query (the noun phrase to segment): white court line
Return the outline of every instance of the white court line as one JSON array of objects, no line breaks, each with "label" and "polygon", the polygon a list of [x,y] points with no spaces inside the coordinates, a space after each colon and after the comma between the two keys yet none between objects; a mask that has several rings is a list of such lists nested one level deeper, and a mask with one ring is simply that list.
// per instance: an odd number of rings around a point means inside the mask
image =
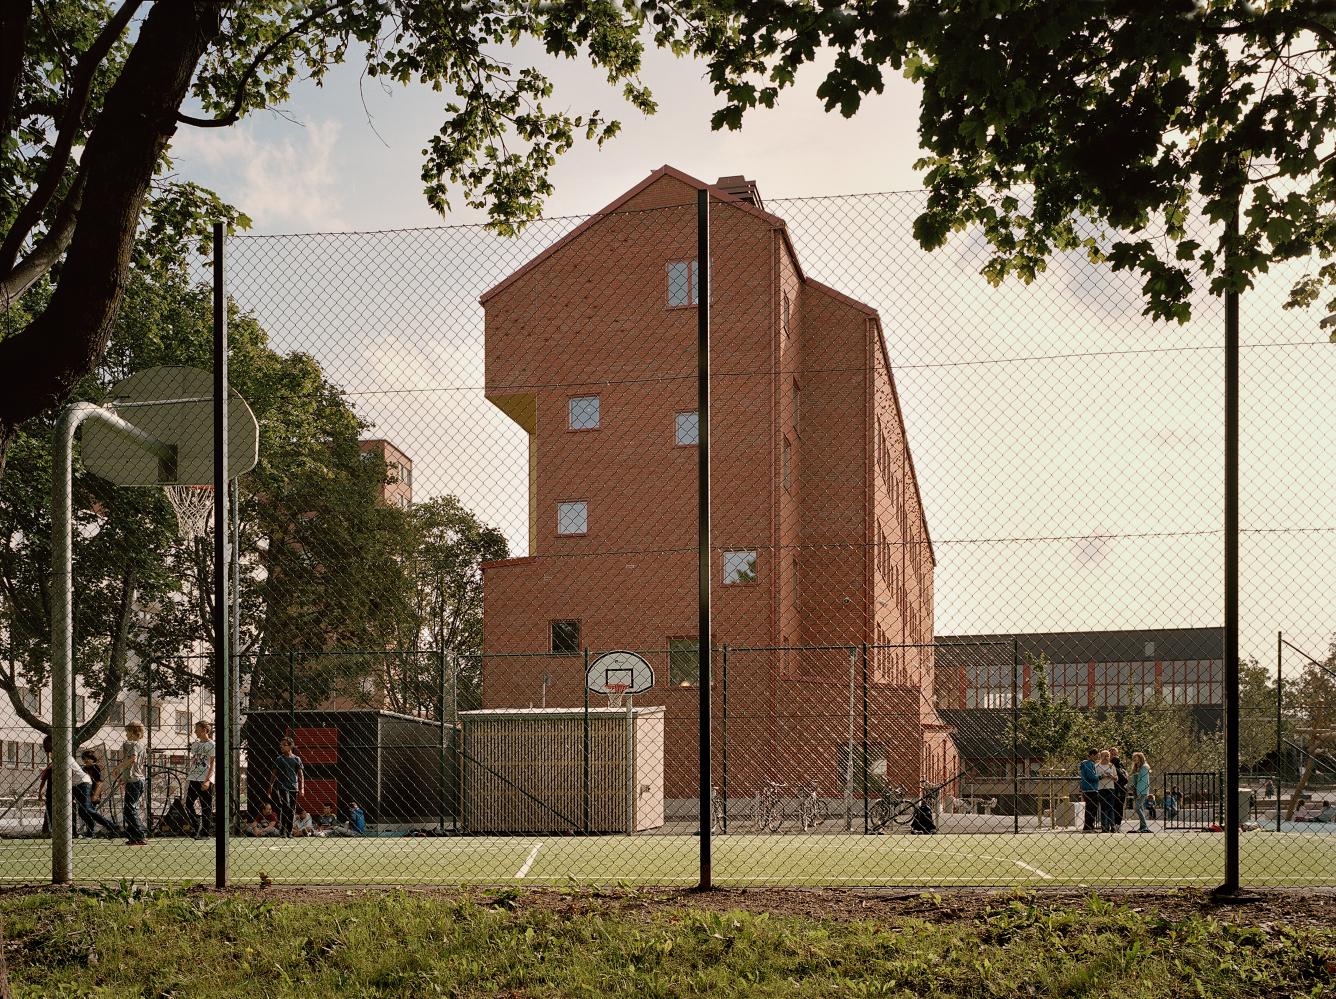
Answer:
[{"label": "white court line", "polygon": [[522,879],[526,876],[543,844],[540,842],[533,847],[526,860],[514,877],[517,879]]},{"label": "white court line", "polygon": [[[1011,862],[1022,868],[1026,869],[1035,873],[1044,879],[1053,879],[1051,875],[1037,868],[1018,860],[1012,860]],[[984,858],[987,859],[1004,859],[1002,858]]]}]

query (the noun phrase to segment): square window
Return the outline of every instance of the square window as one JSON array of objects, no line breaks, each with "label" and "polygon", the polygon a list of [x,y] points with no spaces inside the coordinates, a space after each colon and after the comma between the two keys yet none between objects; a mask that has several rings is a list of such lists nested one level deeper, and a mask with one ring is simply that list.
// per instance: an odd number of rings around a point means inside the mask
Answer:
[{"label": "square window", "polygon": [[727,585],[732,584],[745,584],[757,582],[757,556],[755,551],[729,551],[724,553],[723,574],[723,583]]},{"label": "square window", "polygon": [[18,760],[20,765],[33,766],[37,762],[35,750],[36,746],[31,743],[23,743],[19,745],[19,755]]},{"label": "square window", "polygon": [[575,620],[550,620],[551,652],[561,654],[578,654],[580,650],[580,620]]},{"label": "square window", "polygon": [[669,307],[679,307],[694,306],[698,300],[698,287],[699,283],[696,260],[691,261],[673,262],[668,264],[668,296],[667,303]]},{"label": "square window", "polygon": [[568,399],[568,429],[573,430],[579,430],[598,429],[600,425],[600,400],[598,396],[590,397],[577,397]]},{"label": "square window", "polygon": [[113,706],[107,720],[108,724],[119,725],[124,725],[125,721],[125,706],[123,702],[118,701]]},{"label": "square window", "polygon": [[669,681],[671,686],[697,686],[700,681],[700,655],[698,638],[670,638],[668,642],[669,656]]},{"label": "square window", "polygon": [[174,731],[178,734],[190,734],[191,730],[191,712],[176,710],[175,717]]},{"label": "square window", "polygon": [[15,769],[18,765],[18,743],[13,741],[6,742],[6,764],[10,767]]},{"label": "square window", "polygon": [[557,530],[558,535],[583,535],[587,533],[587,502],[558,503]]},{"label": "square window", "polygon": [[675,420],[675,446],[694,446],[699,444],[699,421],[697,412],[676,413]]},{"label": "square window", "polygon": [[40,714],[41,710],[41,700],[40,691],[35,691],[28,688],[20,687],[19,691],[21,703],[29,711],[35,714]]}]

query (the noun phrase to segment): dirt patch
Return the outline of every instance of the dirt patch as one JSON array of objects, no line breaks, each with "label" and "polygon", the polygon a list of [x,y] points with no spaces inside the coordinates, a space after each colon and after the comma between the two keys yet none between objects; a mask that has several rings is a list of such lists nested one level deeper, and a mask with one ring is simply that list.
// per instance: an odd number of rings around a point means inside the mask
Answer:
[{"label": "dirt patch", "polygon": [[[279,903],[338,904],[360,896],[398,893],[454,901],[466,894],[481,904],[493,899],[510,908],[539,908],[576,913],[598,908],[633,917],[694,908],[721,912],[736,910],[838,921],[866,919],[889,921],[911,918],[933,923],[973,922],[998,905],[1017,898],[1031,899],[1040,906],[1064,909],[1083,908],[1092,895],[1146,916],[1178,921],[1193,915],[1208,915],[1220,921],[1258,926],[1277,922],[1295,926],[1336,926],[1336,889],[1257,889],[1233,899],[1219,898],[1202,889],[1056,889],[1019,892],[1015,890],[957,889],[924,892],[908,889],[778,888],[724,888],[704,893],[683,889],[600,890],[477,888],[464,892],[453,886],[409,887],[405,886],[345,887],[272,885],[239,887],[220,891],[203,885],[190,888],[189,895],[228,896]],[[80,891],[78,887],[0,886],[0,902],[39,893],[57,895]]]}]

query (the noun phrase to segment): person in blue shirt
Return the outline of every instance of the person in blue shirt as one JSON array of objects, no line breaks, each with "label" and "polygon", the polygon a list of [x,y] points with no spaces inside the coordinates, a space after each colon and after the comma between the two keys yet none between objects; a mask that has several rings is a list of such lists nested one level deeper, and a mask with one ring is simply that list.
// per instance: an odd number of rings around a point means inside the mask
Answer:
[{"label": "person in blue shirt", "polygon": [[365,817],[363,811],[355,801],[350,801],[348,822],[335,825],[330,832],[330,836],[356,837],[366,835]]},{"label": "person in blue shirt", "polygon": [[1090,748],[1086,759],[1081,762],[1079,769],[1081,790],[1085,803],[1083,832],[1095,832],[1096,816],[1100,810],[1099,777],[1095,768],[1099,753],[1098,749]]},{"label": "person in blue shirt", "polygon": [[1130,775],[1133,787],[1134,801],[1134,812],[1140,823],[1137,833],[1148,833],[1152,832],[1147,823],[1147,806],[1150,795],[1150,776],[1151,772],[1144,754],[1140,752],[1135,752],[1132,758],[1133,767]]},{"label": "person in blue shirt", "polygon": [[280,741],[280,754],[274,761],[269,784],[269,799],[275,803],[278,815],[279,837],[291,838],[295,810],[297,802],[304,792],[304,767],[300,758],[294,754],[294,741],[286,737]]}]

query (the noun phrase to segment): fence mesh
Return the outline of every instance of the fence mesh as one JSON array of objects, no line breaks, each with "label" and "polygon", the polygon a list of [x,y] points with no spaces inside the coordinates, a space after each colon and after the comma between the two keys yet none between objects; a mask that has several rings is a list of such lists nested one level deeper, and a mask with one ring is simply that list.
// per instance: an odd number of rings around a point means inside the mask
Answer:
[{"label": "fence mesh", "polygon": [[[1069,254],[1032,282],[991,288],[978,276],[986,245],[972,232],[927,255],[911,239],[920,193],[762,201],[752,187],[713,192],[709,261],[697,261],[696,181],[663,170],[598,216],[537,221],[515,240],[477,228],[236,238],[227,242],[231,386],[256,418],[259,463],[237,479],[234,606],[212,605],[213,530],[204,490],[163,491],[156,456],[137,485],[117,487],[137,460],[94,418],[76,443],[73,485],[73,715],[81,760],[72,769],[75,878],[212,878],[211,807],[215,773],[231,781],[230,856],[234,880],[313,882],[696,882],[701,825],[711,829],[714,881],[731,884],[1213,884],[1222,876],[1225,797],[1243,795],[1242,879],[1249,884],[1336,884],[1336,658],[1331,648],[1334,353],[1312,315],[1280,309],[1298,266],[1279,269],[1242,298],[1241,789],[1224,786],[1222,598],[1223,308],[1201,294],[1186,325],[1151,324],[1135,281]],[[49,762],[41,742],[52,718],[52,415],[25,426],[0,489],[4,701],[0,699],[0,880],[43,881],[51,870]],[[79,393],[140,428],[181,365],[210,369],[210,304],[205,284],[137,277],[104,367]],[[700,652],[697,622],[697,315],[704,267],[710,305],[713,619],[710,812],[700,810]],[[216,718],[211,652],[223,627],[234,631],[235,714]],[[178,483],[212,429],[178,407],[160,425],[182,435]],[[213,725],[233,732],[230,767],[212,760]],[[161,369],[152,385],[126,388],[130,375]]]}]

